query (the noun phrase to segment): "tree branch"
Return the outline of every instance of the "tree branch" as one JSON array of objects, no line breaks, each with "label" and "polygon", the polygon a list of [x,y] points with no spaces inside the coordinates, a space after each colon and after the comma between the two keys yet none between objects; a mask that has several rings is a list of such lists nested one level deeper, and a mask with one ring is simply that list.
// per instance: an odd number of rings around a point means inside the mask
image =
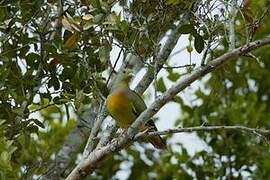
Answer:
[{"label": "tree branch", "polygon": [[93,150],[95,142],[93,140],[96,136],[97,135],[101,125],[103,121],[103,117],[106,117],[107,115],[106,108],[104,104],[103,105],[100,112],[102,112],[97,115],[97,120],[96,120],[92,129],[90,133],[89,137],[85,146],[83,154],[83,158],[86,158],[90,153]]},{"label": "tree branch", "polygon": [[172,30],[164,46],[161,50],[157,56],[155,60],[156,64],[156,69],[150,68],[147,71],[144,75],[142,79],[136,87],[135,90],[137,93],[142,94],[152,82],[156,72],[156,74],[163,68],[163,64],[166,62],[170,55],[173,49],[177,43],[179,38],[181,34],[178,32],[179,28],[187,22],[195,11],[196,11],[197,7],[198,6],[194,5],[194,9],[191,11],[185,14],[184,16],[178,24],[176,28]]},{"label": "tree branch", "polygon": [[267,142],[269,142],[269,138],[270,132],[269,130],[255,128],[251,128],[243,126],[198,126],[194,127],[187,127],[185,128],[181,127],[174,129],[169,129],[162,131],[151,132],[147,133],[148,132],[142,132],[137,134],[134,139],[136,140],[147,136],[159,135],[163,135],[179,133],[188,132],[188,133],[193,132],[201,132],[218,131],[225,130],[239,132],[249,133],[259,137],[267,140]]},{"label": "tree branch", "polygon": [[128,129],[127,133],[126,133],[119,137],[114,141],[107,145],[98,149],[96,149],[83,161],[76,166],[66,179],[70,180],[77,179],[81,179],[85,177],[89,174],[93,172],[103,160],[110,156],[114,153],[130,145],[134,139],[135,135],[139,132],[139,128],[149,119],[158,112],[161,107],[171,100],[174,96],[187,87],[193,82],[199,79],[205,75],[213,71],[228,61],[238,57],[260,47],[270,44],[270,37],[250,43],[244,46],[238,48],[226,53],[210,62],[208,65],[195,69],[193,72],[176,82],[176,84],[166,91],[163,95],[158,97],[155,102],[152,103],[149,108],[144,111]]},{"label": "tree branch", "polygon": [[[63,145],[56,155],[55,159],[50,162],[49,170],[46,173],[42,178],[43,179],[58,179],[65,176],[65,172],[70,163],[70,162],[74,159],[70,157],[74,157],[76,155],[79,148],[86,139],[89,132],[89,129],[84,126],[84,122],[79,120],[75,126],[66,138]],[[94,122],[94,120],[97,115],[97,112],[99,107],[99,103],[94,103],[89,107],[86,108],[90,111],[86,111],[88,112],[83,114],[84,118],[91,127]]]},{"label": "tree branch", "polygon": [[235,49],[235,21],[237,13],[237,0],[232,0],[231,4],[229,6],[230,12],[229,12],[231,16],[230,17],[228,25],[229,39],[229,46],[230,50]]}]

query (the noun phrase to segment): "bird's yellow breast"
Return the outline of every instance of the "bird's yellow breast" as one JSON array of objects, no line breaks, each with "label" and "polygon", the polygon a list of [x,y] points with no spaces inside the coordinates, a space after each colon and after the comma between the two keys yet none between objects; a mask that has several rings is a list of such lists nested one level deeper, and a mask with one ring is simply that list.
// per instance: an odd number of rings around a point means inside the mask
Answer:
[{"label": "bird's yellow breast", "polygon": [[107,101],[107,108],[112,117],[116,120],[117,124],[122,128],[128,128],[128,127],[136,118],[132,111],[132,104],[129,100],[125,92],[123,91],[117,91],[108,96]]},{"label": "bird's yellow breast", "polygon": [[107,100],[107,105],[109,108],[107,109],[117,109],[122,106],[124,106],[128,103],[128,99],[125,96],[124,92],[120,91],[118,92],[116,92],[110,95],[109,96]]}]

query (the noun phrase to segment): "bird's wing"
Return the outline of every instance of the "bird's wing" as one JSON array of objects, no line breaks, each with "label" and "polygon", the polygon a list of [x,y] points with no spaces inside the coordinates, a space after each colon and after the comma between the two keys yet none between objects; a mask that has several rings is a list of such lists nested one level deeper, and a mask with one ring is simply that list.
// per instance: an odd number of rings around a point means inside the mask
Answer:
[{"label": "bird's wing", "polygon": [[[143,111],[147,109],[147,107],[145,103],[139,94],[136,93],[136,92],[129,89],[128,94],[128,96],[132,105],[132,111],[137,118]],[[153,135],[155,136],[150,136],[147,138],[154,146],[155,147],[159,149],[166,149],[166,141],[162,139],[159,135]],[[143,126],[142,130],[148,129],[148,132],[152,132],[157,131],[157,127],[155,125],[153,120],[151,119],[149,120],[148,120],[144,127]]]},{"label": "bird's wing", "polygon": [[147,107],[141,96],[134,91],[130,90],[128,91],[128,95],[130,99],[130,101],[132,104],[133,109],[132,110],[136,116],[137,118],[145,109],[146,111]]},{"label": "bird's wing", "polygon": [[[130,92],[128,93],[130,93],[129,97],[131,98],[130,100],[132,103],[132,111],[136,116],[137,118],[145,109],[146,111],[147,107],[144,101],[140,95],[134,91],[130,90]],[[149,122],[148,120],[145,127],[153,129],[155,131],[157,131],[157,129],[155,125],[153,120],[150,119]]]}]

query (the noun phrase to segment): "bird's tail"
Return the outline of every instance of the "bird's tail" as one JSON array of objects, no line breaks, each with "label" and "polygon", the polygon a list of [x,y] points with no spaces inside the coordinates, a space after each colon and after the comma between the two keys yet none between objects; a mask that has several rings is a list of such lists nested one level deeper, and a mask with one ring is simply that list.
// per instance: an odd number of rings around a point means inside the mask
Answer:
[{"label": "bird's tail", "polygon": [[[148,136],[147,139],[155,148],[160,149],[167,149],[166,142],[160,135],[155,135],[151,136]],[[149,128],[148,132],[152,132],[157,131],[157,127],[155,125],[153,120],[149,120],[146,125],[147,125],[148,129]]]}]

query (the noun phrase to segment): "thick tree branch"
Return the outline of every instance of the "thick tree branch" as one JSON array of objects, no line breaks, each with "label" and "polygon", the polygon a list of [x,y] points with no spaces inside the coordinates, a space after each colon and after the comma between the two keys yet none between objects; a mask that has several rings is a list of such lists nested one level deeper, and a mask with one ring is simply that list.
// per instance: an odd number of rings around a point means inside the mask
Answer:
[{"label": "thick tree branch", "polygon": [[188,22],[188,21],[196,10],[197,10],[197,5],[194,5],[194,6],[193,10],[185,14],[181,20],[178,24],[176,28],[172,30],[164,46],[161,50],[157,56],[155,60],[156,64],[156,69],[152,68],[149,68],[145,74],[142,79],[137,86],[136,85],[135,91],[141,94],[145,91],[152,82],[156,72],[156,74],[162,69],[165,62],[166,62],[170,55],[173,49],[177,43],[179,39],[181,34],[178,32],[179,28],[183,26],[184,24]]},{"label": "thick tree branch", "polygon": [[235,21],[237,13],[237,0],[232,0],[230,5],[229,6],[229,10],[230,8],[229,12],[231,16],[230,17],[228,25],[229,41],[229,46],[230,50],[235,49]]},{"label": "thick tree branch", "polygon": [[67,179],[71,180],[76,179],[81,179],[94,171],[103,160],[110,156],[114,153],[130,145],[132,142],[135,136],[139,131],[139,127],[140,127],[149,119],[158,112],[161,107],[171,100],[174,96],[187,87],[193,82],[199,79],[205,75],[213,71],[219,67],[223,64],[234,58],[236,58],[249,52],[260,47],[270,44],[270,37],[269,37],[253,42],[228,52],[212,61],[207,65],[196,69],[191,73],[176,82],[176,84],[169,89],[161,96],[156,99],[156,101],[151,104],[150,107],[143,112],[130,127],[127,132],[127,133],[119,137],[114,141],[107,145],[99,149],[95,149],[87,158],[76,166],[67,178]]},{"label": "thick tree branch", "polygon": [[[80,146],[81,146],[82,142],[86,142],[85,141],[89,132],[89,128],[86,128],[84,124],[85,122],[79,120],[75,126],[66,138],[63,145],[57,154],[54,160],[52,160],[49,167],[49,171],[41,178],[44,179],[58,179],[61,177],[65,176],[65,172],[70,163],[70,162],[74,159],[70,157],[75,157]],[[83,117],[89,125],[94,124],[94,120],[97,115],[97,112],[99,107],[99,103],[94,103],[89,107],[86,108],[90,111],[86,111],[88,112],[83,114]]]}]

